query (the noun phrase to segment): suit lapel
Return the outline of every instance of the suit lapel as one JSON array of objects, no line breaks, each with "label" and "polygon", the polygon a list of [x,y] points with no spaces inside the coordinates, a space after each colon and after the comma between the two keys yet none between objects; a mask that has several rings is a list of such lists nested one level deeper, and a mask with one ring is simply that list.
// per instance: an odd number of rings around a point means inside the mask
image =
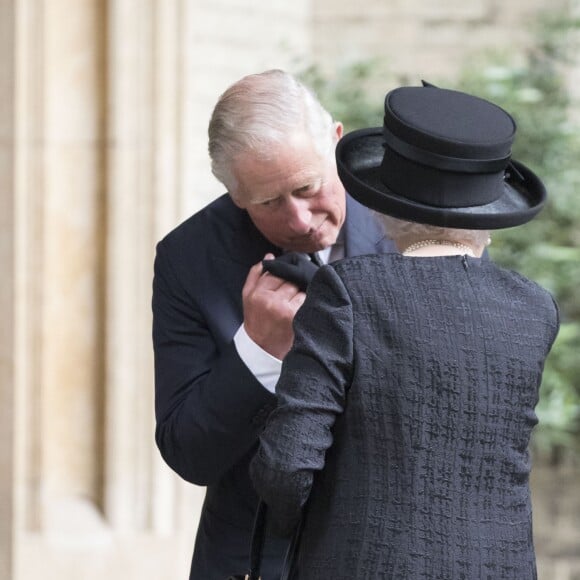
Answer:
[{"label": "suit lapel", "polygon": [[266,253],[281,254],[280,250],[266,239],[255,226],[246,211],[239,208],[229,201],[226,211],[226,219],[228,226],[222,231],[223,238],[220,245],[221,249],[219,258],[227,262],[233,262],[248,269],[263,258]]},{"label": "suit lapel", "polygon": [[[229,198],[223,202],[227,204],[222,214],[226,226],[221,229],[220,241],[216,244],[209,268],[213,269],[215,278],[221,279],[221,285],[229,297],[229,304],[235,305],[236,317],[231,313],[224,303],[219,307],[233,320],[236,328],[241,320],[242,306],[242,289],[250,268],[261,260],[267,252],[279,256],[280,250],[272,244],[257,230],[246,211],[239,209]],[[217,301],[217,295],[212,298]]]}]

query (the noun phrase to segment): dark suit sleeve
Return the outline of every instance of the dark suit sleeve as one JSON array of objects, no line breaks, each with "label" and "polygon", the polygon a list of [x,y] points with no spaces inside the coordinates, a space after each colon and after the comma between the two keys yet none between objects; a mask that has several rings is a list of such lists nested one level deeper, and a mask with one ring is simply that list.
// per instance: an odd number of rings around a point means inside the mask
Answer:
[{"label": "dark suit sleeve", "polygon": [[155,359],[155,382],[156,442],[165,461],[183,478],[198,485],[209,485],[215,482],[254,446],[268,414],[275,405],[275,397],[261,386],[238,356],[233,340],[219,347],[204,317],[201,307],[183,286],[181,278],[176,272],[168,250],[162,241],[157,247],[153,288],[153,336]]},{"label": "dark suit sleeve", "polygon": [[351,302],[344,286],[333,268],[327,266],[319,270],[310,286],[306,301],[296,316],[294,324],[295,334],[294,346],[284,361],[281,376],[277,385],[278,407],[271,414],[260,440],[260,447],[251,464],[251,476],[258,492],[266,502],[279,530],[289,532],[299,519],[301,510],[309,495],[315,472],[323,469],[327,450],[333,443],[332,429],[337,416],[343,412],[347,386],[351,383],[353,354],[352,335],[353,322]]}]

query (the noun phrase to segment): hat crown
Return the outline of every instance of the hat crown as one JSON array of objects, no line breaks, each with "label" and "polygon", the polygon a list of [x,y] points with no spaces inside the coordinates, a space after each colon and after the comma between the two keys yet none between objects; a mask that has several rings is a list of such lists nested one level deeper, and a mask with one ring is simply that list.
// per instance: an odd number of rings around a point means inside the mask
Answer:
[{"label": "hat crown", "polygon": [[384,130],[387,138],[389,133],[407,144],[432,153],[453,158],[481,160],[507,158],[510,154],[516,131],[516,124],[513,118],[501,108],[483,99],[461,92],[433,87],[401,87],[387,93],[385,100]]}]

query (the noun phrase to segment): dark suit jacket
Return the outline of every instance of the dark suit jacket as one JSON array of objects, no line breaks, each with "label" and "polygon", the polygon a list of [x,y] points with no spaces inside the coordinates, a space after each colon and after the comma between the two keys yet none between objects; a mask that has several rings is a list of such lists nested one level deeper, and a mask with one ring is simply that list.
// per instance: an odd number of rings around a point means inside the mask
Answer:
[{"label": "dark suit jacket", "polygon": [[269,513],[282,528],[293,529],[308,499],[298,563],[300,580],[331,580],[530,579],[536,578],[531,522],[528,441],[537,419],[534,413],[544,362],[558,331],[558,309],[549,293],[518,274],[497,267],[491,261],[465,257],[413,258],[391,254],[342,260],[317,271],[304,304],[295,317],[295,342],[284,362],[277,390],[279,405],[270,416],[250,471],[257,488],[269,507]]},{"label": "dark suit jacket", "polygon": [[[248,466],[264,423],[276,402],[275,396],[262,387],[240,359],[232,339],[243,320],[241,291],[250,267],[262,259],[267,252],[280,253],[256,229],[246,212],[237,208],[225,194],[176,228],[157,245],[153,289],[153,334],[155,357],[155,379],[156,441],[164,459],[182,478],[197,485],[208,486],[196,540],[190,578],[197,580],[222,580],[229,574],[244,571],[247,567],[250,537],[257,498],[249,479]],[[393,249],[371,212],[347,196],[347,216],[344,228],[345,253],[349,256],[388,251]],[[264,580],[277,578],[287,541],[270,537],[265,548]]]}]

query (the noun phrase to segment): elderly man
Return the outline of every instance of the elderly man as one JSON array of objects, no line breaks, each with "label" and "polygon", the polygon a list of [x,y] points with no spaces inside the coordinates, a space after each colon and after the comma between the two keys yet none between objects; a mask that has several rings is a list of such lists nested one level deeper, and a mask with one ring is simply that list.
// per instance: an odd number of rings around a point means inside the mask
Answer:
[{"label": "elderly man", "polygon": [[[266,418],[276,403],[275,388],[282,361],[293,341],[292,320],[306,296],[297,286],[265,271],[261,261],[290,251],[308,253],[321,263],[356,255],[385,252],[393,249],[373,215],[347,195],[337,175],[334,148],[342,134],[342,124],[334,122],[312,93],[293,77],[281,70],[243,77],[225,92],[216,105],[209,127],[209,147],[213,172],[229,191],[170,232],[157,246],[153,294],[157,443],[165,461],[185,480],[207,488],[193,556],[190,580],[220,580],[246,569],[253,519],[258,499],[249,479],[248,467]],[[264,580],[278,579],[288,540],[270,535],[266,538],[262,571]]]}]

